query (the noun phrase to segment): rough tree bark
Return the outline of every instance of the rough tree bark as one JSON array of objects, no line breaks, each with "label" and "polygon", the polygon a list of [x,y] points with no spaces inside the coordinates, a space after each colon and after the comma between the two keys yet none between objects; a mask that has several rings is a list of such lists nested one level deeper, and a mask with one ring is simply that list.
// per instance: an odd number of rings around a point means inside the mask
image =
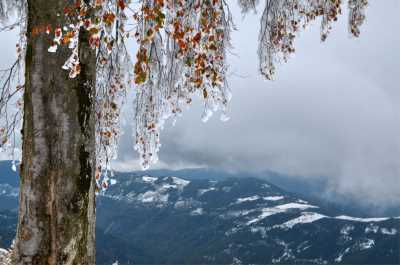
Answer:
[{"label": "rough tree bark", "polygon": [[72,52],[66,47],[59,47],[56,54],[47,52],[53,35],[41,34],[34,36],[32,32],[33,27],[50,25],[55,26],[66,25],[63,10],[66,5],[73,4],[72,0],[28,0],[28,21],[24,104],[23,149],[21,173],[19,217],[16,240],[13,253],[14,265],[51,265],[60,264],[83,265],[95,265],[95,193],[94,189],[95,147],[94,99],[95,95],[95,52],[88,47],[87,34],[82,31],[80,35],[80,48],[81,74],[75,79],[68,78],[68,72],[61,68]]}]

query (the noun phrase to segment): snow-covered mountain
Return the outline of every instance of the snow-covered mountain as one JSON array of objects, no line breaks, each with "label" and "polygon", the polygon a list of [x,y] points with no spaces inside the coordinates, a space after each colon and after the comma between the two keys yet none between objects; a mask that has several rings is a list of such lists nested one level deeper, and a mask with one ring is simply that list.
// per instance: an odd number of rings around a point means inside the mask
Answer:
[{"label": "snow-covered mountain", "polygon": [[126,249],[126,253],[133,253],[119,258],[123,265],[131,261],[140,263],[189,264],[269,264],[273,263],[300,264],[329,264],[333,263],[356,264],[399,264],[400,246],[400,219],[387,217],[381,218],[360,218],[337,214],[336,212],[322,208],[287,192],[265,181],[253,178],[235,178],[223,180],[188,179],[173,177],[136,176],[120,177],[119,183],[100,196],[98,201],[99,227],[103,228],[103,236],[111,235],[128,243],[132,250]]},{"label": "snow-covered mountain", "polygon": [[[254,178],[234,178],[210,180],[205,177],[199,178],[190,178],[169,176],[159,177],[131,173],[133,174],[116,174],[117,183],[104,193],[99,194],[97,201],[97,257],[98,265],[108,265],[119,259],[119,264],[307,264],[400,264],[400,219],[392,217],[367,218],[351,217],[333,209],[324,208],[316,202],[310,202],[298,196],[281,189],[268,182]],[[17,216],[11,205],[9,211],[0,211],[0,247],[4,248],[12,240]],[[0,182],[0,199],[17,200],[17,191],[15,183]]]}]

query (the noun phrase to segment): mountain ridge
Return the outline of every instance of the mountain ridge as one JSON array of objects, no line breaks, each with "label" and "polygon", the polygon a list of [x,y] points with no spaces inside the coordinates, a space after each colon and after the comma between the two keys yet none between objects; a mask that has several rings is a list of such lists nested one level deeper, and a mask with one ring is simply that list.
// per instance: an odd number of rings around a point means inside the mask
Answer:
[{"label": "mountain ridge", "polygon": [[[265,181],[252,178],[231,178],[220,181],[178,179],[176,176],[162,177],[132,175],[125,178],[120,178],[119,185],[115,185],[99,197],[99,207],[105,209],[118,208],[117,204],[121,205],[119,213],[111,214],[99,213],[99,227],[106,227],[105,232],[125,238],[138,238],[129,244],[141,248],[145,254],[148,248],[157,257],[154,264],[268,264],[272,263],[287,264],[324,264],[328,263],[381,264],[398,264],[399,219],[391,218],[364,218],[342,215],[332,216],[330,211],[311,204]],[[138,258],[139,263],[152,263],[148,260]]]}]

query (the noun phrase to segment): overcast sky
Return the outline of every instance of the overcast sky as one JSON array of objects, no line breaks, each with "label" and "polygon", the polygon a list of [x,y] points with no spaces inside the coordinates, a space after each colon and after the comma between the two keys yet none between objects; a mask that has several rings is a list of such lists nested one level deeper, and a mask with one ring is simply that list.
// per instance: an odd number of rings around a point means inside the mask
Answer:
[{"label": "overcast sky", "polygon": [[[249,14],[244,18],[238,9],[232,6],[238,31],[233,33],[234,55],[230,56],[230,83],[233,95],[229,111],[230,121],[221,123],[217,114],[206,124],[201,121],[202,105],[196,102],[192,108],[185,111],[184,116],[178,119],[175,126],[167,125],[161,136],[162,144],[158,168],[212,167],[221,169],[257,172],[271,170],[286,174],[301,175],[307,178],[328,178],[331,191],[378,205],[400,205],[400,88],[399,84],[400,70],[400,19],[400,0],[395,0],[370,1],[365,24],[362,28],[361,39],[351,38],[347,30],[347,11],[342,15],[325,43],[321,43],[319,37],[319,23],[315,24],[297,38],[296,53],[287,64],[278,66],[276,81],[266,81],[258,74],[257,44],[261,4],[258,14]],[[125,134],[121,141],[120,156],[114,167],[120,170],[139,169],[137,154],[133,151],[130,125],[132,119],[127,110]],[[2,42],[0,48],[13,50],[13,44]]]}]

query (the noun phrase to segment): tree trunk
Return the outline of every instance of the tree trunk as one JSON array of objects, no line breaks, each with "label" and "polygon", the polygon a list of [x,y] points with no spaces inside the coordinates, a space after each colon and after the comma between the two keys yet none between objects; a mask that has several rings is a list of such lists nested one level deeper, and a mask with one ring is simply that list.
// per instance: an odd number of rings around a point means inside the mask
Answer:
[{"label": "tree trunk", "polygon": [[16,240],[13,255],[13,264],[22,265],[57,265],[61,264],[82,265],[95,264],[95,182],[94,178],[95,162],[95,130],[94,111],[95,85],[95,52],[88,47],[87,32],[80,31],[80,50],[81,74],[74,79],[68,78],[68,71],[63,70],[62,66],[72,52],[66,47],[58,47],[57,53],[49,53],[48,48],[55,33],[32,35],[33,28],[51,25],[53,29],[57,26],[68,25],[63,10],[67,5],[73,5],[74,1],[58,0],[28,0],[28,19],[24,106],[23,145],[20,192],[19,217]]}]

